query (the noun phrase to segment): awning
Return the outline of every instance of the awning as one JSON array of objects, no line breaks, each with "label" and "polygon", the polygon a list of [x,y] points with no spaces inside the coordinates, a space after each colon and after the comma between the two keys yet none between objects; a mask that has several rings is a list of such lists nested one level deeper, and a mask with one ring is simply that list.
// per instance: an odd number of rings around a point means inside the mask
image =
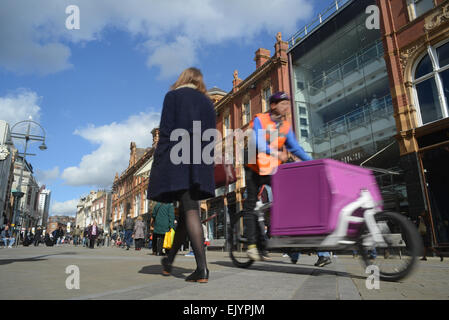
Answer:
[{"label": "awning", "polygon": [[146,178],[148,177],[151,170],[152,165],[153,161],[153,158],[151,158],[133,175],[136,176],[140,176]]}]

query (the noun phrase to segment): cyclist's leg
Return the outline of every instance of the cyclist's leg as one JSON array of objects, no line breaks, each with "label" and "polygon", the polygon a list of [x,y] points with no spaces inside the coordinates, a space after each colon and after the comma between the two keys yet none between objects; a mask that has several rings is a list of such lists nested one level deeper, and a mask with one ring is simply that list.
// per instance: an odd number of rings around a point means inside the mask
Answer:
[{"label": "cyclist's leg", "polygon": [[245,234],[250,246],[256,245],[257,241],[257,217],[254,211],[256,205],[257,199],[258,187],[259,183],[258,174],[250,169],[245,167],[245,171],[246,191],[247,196],[243,204],[243,217],[245,230]]},{"label": "cyclist's leg", "polygon": [[295,263],[299,260],[300,256],[301,255],[299,251],[295,252],[288,253],[288,254],[292,262]]},{"label": "cyclist's leg", "polygon": [[[263,256],[267,257],[268,259],[268,256],[265,251],[266,245],[266,237],[265,226],[265,222],[259,221],[258,220],[257,229],[257,233],[259,249]],[[265,176],[259,176],[257,189],[257,193],[259,193],[263,185],[266,185],[271,186],[271,176],[267,175]],[[258,213],[261,214],[265,214],[263,213]]]},{"label": "cyclist's leg", "polygon": [[320,257],[330,257],[330,252],[317,252],[317,256]]},{"label": "cyclist's leg", "polygon": [[317,252],[318,257],[318,261],[315,264],[315,266],[322,267],[331,263],[332,263],[330,256],[330,252],[324,252],[320,251],[322,252]]}]

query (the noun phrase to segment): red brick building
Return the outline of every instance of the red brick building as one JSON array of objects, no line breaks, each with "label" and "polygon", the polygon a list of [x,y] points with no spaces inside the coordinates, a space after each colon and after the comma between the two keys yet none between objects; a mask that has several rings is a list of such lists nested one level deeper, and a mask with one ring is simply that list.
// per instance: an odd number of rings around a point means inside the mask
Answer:
[{"label": "red brick building", "polygon": [[[237,70],[234,71],[231,91],[227,93],[217,88],[210,89],[208,92],[213,101],[217,115],[216,124],[224,140],[230,130],[241,129],[245,131],[256,114],[269,111],[268,97],[278,91],[286,91],[290,96],[290,82],[287,51],[288,43],[282,40],[281,33],[277,33],[273,56],[268,49],[260,48],[255,52],[255,71],[244,80],[240,79]],[[209,231],[214,244],[225,238],[226,210],[242,210],[242,197],[245,190],[245,182],[243,165],[236,165],[237,182],[229,187],[229,192],[226,198],[224,187],[216,190],[216,197],[202,204],[203,213],[207,211],[208,217],[216,213],[218,217],[210,222]],[[288,120],[292,123],[292,112],[287,115]]]},{"label": "red brick building", "polygon": [[131,141],[130,148],[130,158],[128,168],[121,174],[116,173],[113,185],[111,221],[110,230],[121,230],[128,213],[134,220],[139,216],[143,217],[144,221],[148,223],[150,210],[150,201],[147,200],[147,192],[149,180],[148,176],[151,165],[151,161],[154,152],[158,137],[158,130],[153,128],[153,146],[148,148],[137,148],[135,143]]},{"label": "red brick building", "polygon": [[449,248],[449,189],[446,184],[449,179],[449,123],[448,110],[449,102],[449,0],[377,0],[381,15],[381,26],[386,62],[390,80],[390,89],[395,110],[394,115],[398,132],[396,138],[399,143],[402,161],[406,176],[410,213],[416,215],[423,213],[427,215],[433,243],[436,247]]}]

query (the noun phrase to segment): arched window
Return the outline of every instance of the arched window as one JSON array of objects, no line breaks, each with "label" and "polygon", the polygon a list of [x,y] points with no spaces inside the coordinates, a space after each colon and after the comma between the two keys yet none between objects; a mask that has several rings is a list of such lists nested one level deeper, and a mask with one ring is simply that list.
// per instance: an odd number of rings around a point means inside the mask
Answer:
[{"label": "arched window", "polygon": [[416,105],[419,111],[419,124],[422,125],[444,118],[448,118],[449,92],[449,42],[437,47],[428,46],[427,54],[418,62],[414,76],[414,82]]}]

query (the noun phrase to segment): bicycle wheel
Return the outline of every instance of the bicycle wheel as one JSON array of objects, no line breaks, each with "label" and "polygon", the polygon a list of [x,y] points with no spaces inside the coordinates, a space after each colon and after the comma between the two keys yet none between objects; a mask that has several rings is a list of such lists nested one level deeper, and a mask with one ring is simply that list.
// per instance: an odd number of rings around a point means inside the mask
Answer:
[{"label": "bicycle wheel", "polygon": [[246,252],[247,248],[247,241],[243,234],[243,228],[240,227],[240,217],[233,217],[228,227],[228,245],[229,249],[230,257],[235,266],[242,268],[247,268],[252,265],[255,261],[248,257]]},{"label": "bicycle wheel", "polygon": [[368,244],[373,239],[365,224],[358,245],[361,258],[366,266],[376,266],[379,271],[380,279],[386,281],[397,281],[405,277],[410,274],[416,264],[416,260],[422,250],[422,242],[415,226],[403,216],[394,212],[382,212],[375,215],[376,223],[381,232],[384,239],[388,246],[386,247],[379,247]]}]

